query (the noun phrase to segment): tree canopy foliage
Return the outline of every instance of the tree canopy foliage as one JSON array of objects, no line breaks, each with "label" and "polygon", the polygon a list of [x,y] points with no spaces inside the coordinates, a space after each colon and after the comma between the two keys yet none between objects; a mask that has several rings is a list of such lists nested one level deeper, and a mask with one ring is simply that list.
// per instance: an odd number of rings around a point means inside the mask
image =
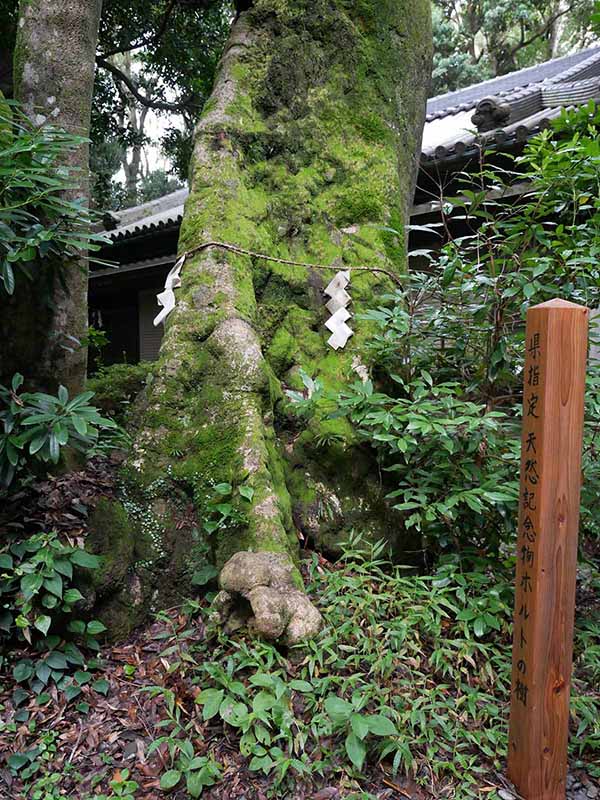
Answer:
[{"label": "tree canopy foliage", "polygon": [[[97,53],[97,67],[91,130],[91,166],[95,177],[94,198],[98,205],[119,205],[133,202],[148,195],[148,187],[141,193],[123,193],[110,179],[126,161],[128,148],[139,148],[149,141],[147,133],[134,117],[147,108],[166,118],[160,145],[173,164],[174,172],[181,178],[187,177],[193,126],[211,89],[215,72],[235,11],[229,0],[161,0],[157,2],[104,0]],[[3,22],[0,38],[0,91],[12,97],[12,55],[16,35],[18,0],[0,0],[0,12]]]},{"label": "tree canopy foliage", "polygon": [[[99,38],[98,66],[91,134],[95,147],[109,138],[123,149],[145,143],[147,139],[143,130],[136,130],[127,111],[132,99],[138,108],[150,108],[163,115],[177,115],[179,119],[168,126],[161,143],[166,154],[172,159],[176,173],[182,178],[186,178],[191,150],[190,140],[194,124],[211,90],[215,72],[234,13],[229,2],[193,2],[166,0],[157,3],[112,1],[104,2]],[[134,71],[128,71],[123,65],[123,54],[134,56]]]},{"label": "tree canopy foliage", "polygon": [[591,44],[593,36],[590,21],[594,0],[491,0],[433,0],[434,42],[434,59],[432,95],[454,90],[485,79],[494,77],[565,54],[575,49]]}]

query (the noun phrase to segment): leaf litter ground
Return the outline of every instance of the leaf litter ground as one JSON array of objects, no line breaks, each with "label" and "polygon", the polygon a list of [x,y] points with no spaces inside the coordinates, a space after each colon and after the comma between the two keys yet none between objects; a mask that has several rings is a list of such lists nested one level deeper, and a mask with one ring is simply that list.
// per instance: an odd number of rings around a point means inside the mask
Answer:
[{"label": "leaf litter ground", "polygon": [[[355,549],[334,565],[314,553],[305,553],[304,568],[311,591],[327,622],[321,638],[307,647],[284,650],[237,635],[226,636],[211,629],[205,598],[161,613],[158,619],[125,642],[101,651],[102,667],[91,679],[81,678],[81,693],[70,702],[52,686],[41,700],[13,682],[10,670],[3,673],[0,694],[0,799],[56,800],[60,798],[189,798],[190,753],[198,764],[213,765],[217,783],[203,787],[202,797],[217,800],[372,798],[511,798],[511,788],[503,777],[510,670],[510,570],[492,574],[487,566],[466,574],[450,561],[432,576],[409,576]],[[600,604],[598,600],[598,552],[590,545],[586,567],[580,570],[574,687],[572,707],[569,798],[595,798],[600,781]],[[111,495],[111,465],[100,460],[89,471],[47,481],[25,525],[49,525],[71,534],[85,535],[86,509],[98,494]],[[9,766],[9,758],[29,753],[30,777]],[[167,772],[176,783],[172,789],[164,788]]]}]

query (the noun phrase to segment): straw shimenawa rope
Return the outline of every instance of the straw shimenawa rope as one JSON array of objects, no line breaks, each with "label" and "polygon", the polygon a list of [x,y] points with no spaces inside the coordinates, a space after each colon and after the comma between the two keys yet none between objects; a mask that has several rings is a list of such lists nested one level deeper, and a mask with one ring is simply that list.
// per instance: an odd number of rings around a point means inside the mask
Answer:
[{"label": "straw shimenawa rope", "polygon": [[229,243],[214,241],[209,241],[192,248],[184,252],[180,258],[186,259],[194,254],[213,247],[258,259],[286,265],[319,270],[330,270],[337,271],[344,270],[351,273],[357,271],[366,271],[385,274],[401,288],[403,285],[399,277],[392,272],[383,268],[363,265],[355,266],[346,266],[318,264],[301,262],[268,255],[252,251],[248,249]]}]

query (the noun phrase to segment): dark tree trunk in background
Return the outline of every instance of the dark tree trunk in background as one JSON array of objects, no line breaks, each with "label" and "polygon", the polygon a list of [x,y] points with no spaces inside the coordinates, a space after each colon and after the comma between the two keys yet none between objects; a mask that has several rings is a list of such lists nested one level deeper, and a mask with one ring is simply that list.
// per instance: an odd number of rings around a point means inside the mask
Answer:
[{"label": "dark tree trunk in background", "polygon": [[[39,125],[46,121],[71,133],[83,136],[89,135],[97,37],[102,1],[97,0],[21,0],[14,63],[14,87],[16,100],[20,100],[33,125]],[[51,389],[62,383],[72,392],[80,391],[86,381],[87,349],[73,344],[73,338],[81,340],[87,331],[87,260],[83,256],[79,261],[65,265],[66,289],[56,280],[51,289],[51,311],[40,296],[39,286],[20,280],[14,297],[3,313],[11,316],[12,328],[3,345],[2,373],[19,370],[42,386]],[[68,165],[79,170],[76,178],[77,188],[68,194],[68,199],[89,198],[89,155],[87,145],[82,145],[69,158]]]},{"label": "dark tree trunk in background", "polygon": [[[355,529],[375,539],[386,537],[399,554],[410,549],[399,518],[386,504],[375,461],[357,445],[351,425],[320,410],[309,424],[297,417],[283,390],[302,387],[300,367],[333,390],[368,370],[369,325],[355,317],[351,323],[355,333],[343,351],[329,348],[322,288],[336,274],[255,259],[212,248],[186,260],[174,310],[168,318],[156,374],[146,396],[122,505],[96,519],[99,528],[133,529],[135,569],[122,578],[119,593],[102,611],[109,628],[124,632],[123,609],[134,624],[144,608],[172,602],[189,592],[195,572],[211,558],[220,571],[219,616],[238,623],[250,613],[249,625],[266,637],[294,641],[316,633],[320,617],[303,594],[297,568],[299,535],[331,551]],[[405,226],[412,201],[431,66],[430,0],[257,0],[234,21],[212,92],[196,128],[189,195],[180,236],[180,253],[214,240],[297,261],[347,267],[365,263],[400,274],[406,270]],[[355,272],[350,286],[354,315],[378,304],[396,285],[382,273]],[[237,514],[207,537],[205,526],[216,518],[210,502],[219,483],[235,487],[221,505],[235,507]]]},{"label": "dark tree trunk in background", "polygon": [[[125,175],[125,205],[135,205],[138,201],[138,184],[142,176],[142,160],[145,129],[147,115],[150,110],[148,106],[140,105],[126,87],[121,84],[116,84],[123,104],[122,110],[119,116],[119,123],[123,129],[127,128],[133,136],[134,142],[130,148],[124,148],[121,162]],[[131,54],[127,53],[118,59],[117,66],[130,79],[135,80],[132,68],[132,61]]]}]

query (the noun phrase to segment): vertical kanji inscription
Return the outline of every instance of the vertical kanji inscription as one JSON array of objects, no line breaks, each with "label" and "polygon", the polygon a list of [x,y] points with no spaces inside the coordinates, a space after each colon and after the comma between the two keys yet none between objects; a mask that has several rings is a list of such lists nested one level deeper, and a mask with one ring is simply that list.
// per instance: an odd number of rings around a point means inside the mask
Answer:
[{"label": "vertical kanji inscription", "polygon": [[527,317],[519,510],[517,545],[511,700],[508,764],[509,775],[525,800],[565,800],[568,727],[581,469],[581,457],[588,319],[588,309],[566,301],[554,300],[530,308]]}]

